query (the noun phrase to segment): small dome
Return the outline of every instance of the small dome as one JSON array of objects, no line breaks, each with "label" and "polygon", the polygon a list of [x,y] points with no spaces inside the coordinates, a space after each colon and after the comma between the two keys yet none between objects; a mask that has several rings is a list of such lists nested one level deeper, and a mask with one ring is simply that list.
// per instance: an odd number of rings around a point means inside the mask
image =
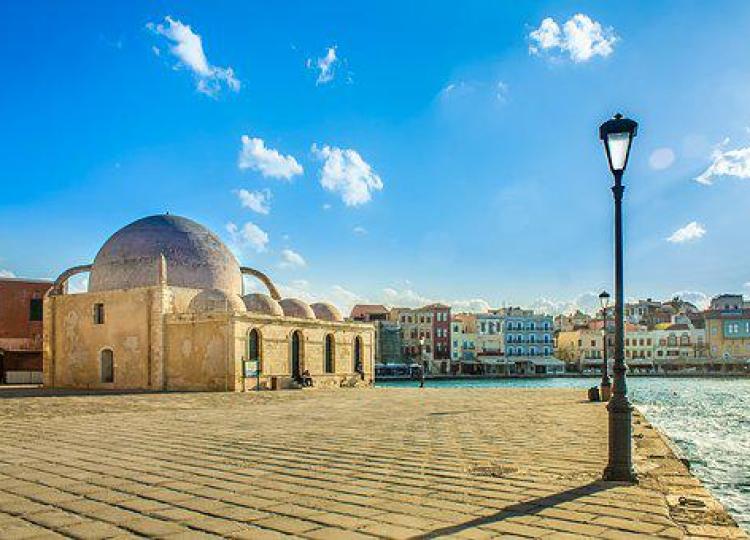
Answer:
[{"label": "small dome", "polygon": [[171,286],[204,289],[218,289],[238,294],[242,294],[242,278],[237,260],[219,237],[203,226],[189,219],[172,215],[154,215],[137,220],[114,233],[101,248],[94,259],[89,279],[89,292],[95,292],[157,285],[159,277],[159,262],[163,254],[166,261],[167,284]]},{"label": "small dome", "polygon": [[306,319],[316,319],[315,315],[312,309],[304,302],[298,299],[290,298],[286,298],[279,302],[285,316]]},{"label": "small dome", "polygon": [[284,312],[280,304],[268,295],[259,293],[246,294],[243,298],[242,298],[246,307],[248,312],[256,313],[275,316],[283,316]]},{"label": "small dome", "polygon": [[317,319],[325,321],[336,322],[340,322],[344,319],[337,308],[330,303],[315,303],[310,306],[314,313]]},{"label": "small dome", "polygon": [[188,307],[188,312],[196,313],[213,312],[246,312],[245,302],[238,295],[219,290],[213,290],[205,290],[200,292],[192,299]]}]

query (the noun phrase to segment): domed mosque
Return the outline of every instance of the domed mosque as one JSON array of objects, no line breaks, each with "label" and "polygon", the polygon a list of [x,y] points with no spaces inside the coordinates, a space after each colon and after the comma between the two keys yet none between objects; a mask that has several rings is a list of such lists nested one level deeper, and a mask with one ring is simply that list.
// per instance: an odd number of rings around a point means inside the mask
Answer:
[{"label": "domed mosque", "polygon": [[[46,297],[44,310],[44,383],[46,387],[157,390],[208,390],[239,391],[260,388],[276,389],[298,387],[308,373],[315,388],[372,385],[374,330],[371,325],[344,321],[336,307],[327,303],[308,304],[298,298],[282,298],[270,278],[259,270],[240,266],[232,253],[216,234],[190,219],[166,214],[142,218],[117,231],[105,242],[91,263],[64,270]],[[72,276],[89,271],[88,291],[69,295],[68,282]],[[244,292],[244,275],[260,281],[268,293]]]}]

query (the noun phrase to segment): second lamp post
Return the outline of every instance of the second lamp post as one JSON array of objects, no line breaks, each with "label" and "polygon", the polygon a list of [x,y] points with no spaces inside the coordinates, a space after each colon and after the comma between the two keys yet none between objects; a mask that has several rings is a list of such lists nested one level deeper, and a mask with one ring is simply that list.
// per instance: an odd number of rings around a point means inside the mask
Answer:
[{"label": "second lamp post", "polygon": [[602,317],[603,321],[602,332],[602,350],[603,354],[602,373],[602,379],[600,385],[600,392],[601,400],[605,402],[610,400],[611,392],[611,382],[608,373],[608,346],[607,313],[609,306],[610,294],[606,291],[599,294],[600,303],[602,308]]}]

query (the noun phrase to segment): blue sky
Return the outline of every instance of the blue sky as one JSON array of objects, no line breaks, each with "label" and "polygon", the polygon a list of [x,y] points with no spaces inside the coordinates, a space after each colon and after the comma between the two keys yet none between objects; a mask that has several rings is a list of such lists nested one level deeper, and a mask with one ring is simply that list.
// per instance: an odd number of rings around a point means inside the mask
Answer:
[{"label": "blue sky", "polygon": [[519,303],[554,310],[591,305],[591,293],[612,285],[611,181],[597,134],[598,124],[619,110],[641,123],[626,176],[626,296],[657,298],[688,290],[691,298],[745,289],[750,279],[750,251],[744,249],[750,224],[750,100],[750,3],[674,2],[469,2],[379,2],[375,3],[161,2],[21,2],[0,4],[0,48],[5,76],[0,89],[1,146],[0,155],[0,272],[31,277],[53,277],[69,266],[91,261],[100,245],[118,228],[145,215],[167,211],[195,219],[222,235],[244,262],[266,271],[291,295],[332,300],[346,309],[354,301],[412,304],[433,300],[450,301],[460,308]]}]

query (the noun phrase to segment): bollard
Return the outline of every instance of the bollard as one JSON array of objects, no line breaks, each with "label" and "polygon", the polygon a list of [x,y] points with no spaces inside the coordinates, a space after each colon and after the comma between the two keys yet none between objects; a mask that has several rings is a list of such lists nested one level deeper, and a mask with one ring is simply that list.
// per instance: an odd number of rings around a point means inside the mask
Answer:
[{"label": "bollard", "polygon": [[596,402],[600,401],[600,397],[599,388],[596,386],[589,388],[588,393],[588,397],[589,401]]}]

